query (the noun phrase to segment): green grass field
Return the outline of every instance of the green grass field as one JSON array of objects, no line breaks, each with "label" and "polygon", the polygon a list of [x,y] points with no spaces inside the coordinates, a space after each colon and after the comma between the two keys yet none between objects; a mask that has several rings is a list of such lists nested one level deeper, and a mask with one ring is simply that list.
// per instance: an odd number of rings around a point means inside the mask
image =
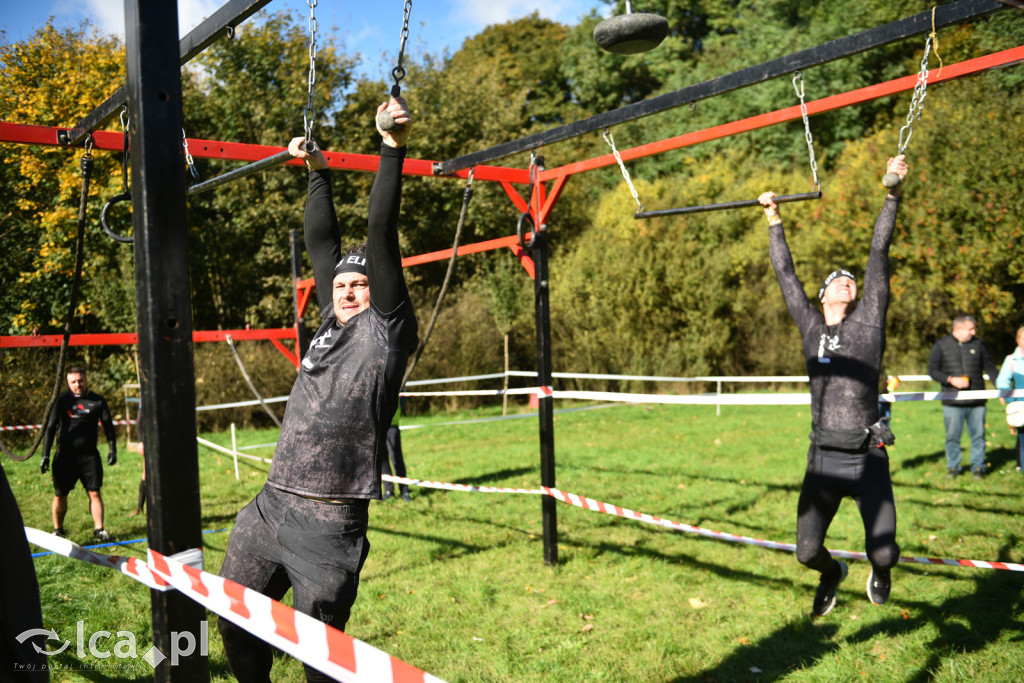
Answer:
[{"label": "green grass field", "polygon": [[[559,561],[555,567],[543,563],[540,496],[452,492],[413,487],[411,503],[394,500],[371,503],[370,551],[348,633],[448,681],[1024,681],[1024,572],[901,563],[893,572],[892,600],[883,607],[872,606],[865,595],[868,563],[852,561],[835,610],[823,619],[809,617],[817,575],[799,565],[791,553],[703,538],[565,505],[558,505]],[[706,529],[794,543],[796,501],[805,461],[808,407],[726,407],[662,406],[619,406],[555,415],[558,488]],[[1015,438],[1007,432],[998,401],[989,402],[987,479],[945,478],[941,407],[934,403],[897,403],[892,424],[898,440],[890,452],[898,515],[898,538],[905,556],[1024,562],[1024,476],[1015,470]],[[536,418],[458,426],[441,426],[403,431],[405,457],[412,478],[468,484],[537,489],[539,460]],[[35,559],[46,627],[71,640],[81,619],[85,630],[131,631],[142,655],[152,642],[148,589],[116,572],[51,555]],[[230,528],[237,510],[255,495],[265,480],[267,466],[242,460],[237,483],[231,458],[200,447],[203,526],[211,531]],[[134,506],[142,459],[123,451],[118,466],[106,469],[107,528],[124,540],[144,537],[145,521],[127,516]],[[52,488],[33,462],[3,462],[27,525],[49,531]],[[141,660],[121,660],[122,669],[98,669],[111,661],[77,657],[71,649],[50,661],[71,671],[56,671],[51,680],[125,681],[151,678],[151,669]],[[830,548],[863,551],[863,530],[853,501],[845,501],[829,532]],[[72,491],[67,526],[73,541],[90,543],[91,525],[81,488]],[[211,614],[209,659],[214,680],[232,680]],[[219,531],[204,536],[206,569],[218,571],[229,535]],[[274,681],[303,681],[300,663],[284,655],[275,662]],[[491,410],[406,420],[408,424],[495,415]],[[274,441],[270,432],[243,432],[239,445]],[[100,551],[145,557],[144,542]],[[201,436],[228,445],[227,433]]]}]

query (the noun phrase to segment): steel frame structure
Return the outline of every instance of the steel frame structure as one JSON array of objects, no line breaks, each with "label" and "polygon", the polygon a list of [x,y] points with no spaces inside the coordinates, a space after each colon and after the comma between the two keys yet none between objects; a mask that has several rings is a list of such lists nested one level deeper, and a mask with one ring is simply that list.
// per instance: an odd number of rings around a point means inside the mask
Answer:
[{"label": "steel frame structure", "polygon": [[[171,464],[173,454],[161,455],[162,441],[183,424],[191,424],[195,405],[191,345],[193,338],[188,311],[188,272],[184,241],[184,158],[177,133],[181,122],[180,74],[176,68],[270,1],[231,0],[176,46],[166,34],[177,27],[176,15],[166,9],[176,4],[126,0],[127,85],[70,129],[0,123],[0,141],[44,145],[78,145],[90,132],[96,149],[120,150],[123,136],[119,133],[93,131],[112,117],[126,96],[133,104],[131,116],[137,142],[132,149],[133,196],[140,348],[145,376],[144,397],[159,407],[146,415],[156,443],[147,448],[147,462],[152,454],[155,478],[180,482],[182,468],[190,475],[197,456],[192,438],[188,469]],[[663,111],[928,32],[934,28],[958,24],[1007,8],[1012,3],[996,0],[959,0],[928,11],[619,109],[444,162],[406,159],[405,174],[465,179],[472,167],[475,180],[499,182],[514,205],[538,226],[527,243],[532,250],[532,260],[518,235],[460,247],[462,254],[509,247],[527,267],[535,283],[540,418],[541,484],[554,487],[553,411],[550,394],[542,390],[552,385],[546,222],[570,176],[617,163],[612,153],[546,170],[541,161],[531,182],[530,170],[481,165],[489,161]],[[798,105],[621,151],[621,158],[627,161],[800,118]],[[193,513],[187,525],[169,518],[159,506],[151,506],[150,536],[155,548],[168,554],[197,545],[198,521]],[[913,89],[915,75],[806,103],[809,116]],[[930,78],[930,85],[1024,61],[1023,46],[947,66]],[[192,156],[255,162],[283,148],[189,139]],[[154,642],[169,636],[171,629],[186,630],[193,617],[182,617],[180,605],[159,604],[154,597]],[[327,152],[331,169],[371,172],[378,168],[376,156]],[[557,532],[553,499],[544,498],[544,555],[546,563],[557,563]],[[179,665],[174,672],[157,670],[157,680],[205,680],[209,673]],[[159,384],[172,396],[184,395],[175,410],[161,409],[155,392]],[[450,249],[403,259],[403,265],[409,266],[450,257]],[[297,299],[308,299],[310,283],[295,276]],[[526,185],[533,203],[524,200],[512,184]],[[161,287],[174,293],[170,301],[158,291]],[[198,497],[185,501],[198,512]]]}]

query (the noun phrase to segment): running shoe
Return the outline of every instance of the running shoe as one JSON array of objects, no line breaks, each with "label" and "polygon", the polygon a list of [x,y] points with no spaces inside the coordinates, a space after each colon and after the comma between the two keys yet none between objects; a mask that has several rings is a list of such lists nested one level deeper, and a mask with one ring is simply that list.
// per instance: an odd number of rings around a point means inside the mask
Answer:
[{"label": "running shoe", "polygon": [[67,532],[62,528],[53,530],[52,534],[60,538],[67,538],[68,536]]},{"label": "running shoe", "polygon": [[106,542],[112,542],[116,541],[116,538],[106,530],[101,528],[94,531],[93,538],[95,541]]},{"label": "running shoe", "polygon": [[846,563],[841,561],[836,561],[839,567],[838,576],[827,578],[823,574],[815,595],[813,607],[813,614],[816,616],[824,616],[831,612],[835,605],[838,587],[848,574],[848,567]]},{"label": "running shoe", "polygon": [[886,603],[889,597],[891,589],[891,578],[889,570],[881,570],[873,568],[867,580],[867,594],[871,602],[876,605],[882,605]]},{"label": "running shoe", "polygon": [[972,472],[974,478],[979,480],[983,480],[985,475],[984,470],[980,468],[976,468],[972,470]]}]

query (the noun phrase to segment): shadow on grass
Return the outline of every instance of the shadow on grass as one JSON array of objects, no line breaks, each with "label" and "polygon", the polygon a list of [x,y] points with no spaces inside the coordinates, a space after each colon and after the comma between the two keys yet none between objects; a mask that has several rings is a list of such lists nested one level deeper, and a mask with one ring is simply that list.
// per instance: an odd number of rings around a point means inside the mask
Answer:
[{"label": "shadow on grass", "polygon": [[[912,670],[906,670],[900,679],[913,683],[925,683],[935,679],[947,658],[981,651],[1001,640],[1024,641],[1024,624],[1016,617],[1024,606],[1024,577],[1013,571],[970,569],[979,573],[972,577],[975,589],[969,594],[950,597],[938,604],[902,599],[896,594],[887,608],[892,616],[861,627],[847,636],[840,633],[839,624],[804,619],[787,625],[756,643],[738,648],[720,663],[697,674],[673,679],[671,683],[747,680],[772,681],[788,677],[799,670],[812,675],[815,664],[824,657],[853,643],[864,643],[878,639],[895,640],[917,631],[938,634],[924,645],[929,655]],[[999,554],[1002,561],[1013,561],[1005,556],[1018,540],[1011,538]],[[955,575],[951,572],[932,575],[936,581]],[[841,590],[840,597],[849,599],[849,590]]]},{"label": "shadow on grass", "polygon": [[[899,459],[898,453],[894,448],[890,455],[890,461],[894,464],[893,471],[904,470],[913,470],[923,468],[933,468],[944,473],[946,466],[945,450],[941,450],[905,459]],[[989,472],[996,471],[1008,465],[1013,469],[1017,463],[1016,448],[998,447],[986,449],[986,460]],[[970,468],[969,446],[965,446],[962,451],[962,457],[961,468]]]},{"label": "shadow on grass", "polygon": [[[939,633],[927,643],[928,656],[915,671],[908,671],[904,681],[919,683],[934,680],[947,658],[982,651],[1008,634],[1011,640],[1017,642],[1024,640],[1024,624],[1017,617],[1024,604],[1024,577],[1019,573],[1001,570],[967,569],[978,573],[970,577],[974,584],[974,590],[968,594],[949,597],[938,605],[915,601],[896,601],[918,613],[909,618],[906,611],[896,616],[860,629],[847,638],[849,642],[860,643],[879,637],[899,636],[914,630],[923,629]],[[1009,562],[1008,549],[1016,543],[1016,537],[1011,537],[1000,553],[1000,560]],[[944,579],[943,574],[935,574],[934,579]],[[944,576],[954,576],[952,570]]]}]

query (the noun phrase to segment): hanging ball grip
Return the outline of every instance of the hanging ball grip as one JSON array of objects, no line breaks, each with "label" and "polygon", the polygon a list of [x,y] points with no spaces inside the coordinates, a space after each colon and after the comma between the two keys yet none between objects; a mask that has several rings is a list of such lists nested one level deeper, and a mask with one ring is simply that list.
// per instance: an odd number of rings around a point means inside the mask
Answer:
[{"label": "hanging ball grip", "polygon": [[882,179],[882,184],[886,187],[891,189],[896,187],[901,184],[902,181],[899,175],[895,173],[886,173]]},{"label": "hanging ball grip", "polygon": [[[405,125],[397,123],[391,115],[386,110],[378,113],[376,117],[377,127],[384,132],[389,132],[403,129]],[[401,91],[399,86],[396,84],[391,87],[391,97],[396,98],[400,96]]]}]

